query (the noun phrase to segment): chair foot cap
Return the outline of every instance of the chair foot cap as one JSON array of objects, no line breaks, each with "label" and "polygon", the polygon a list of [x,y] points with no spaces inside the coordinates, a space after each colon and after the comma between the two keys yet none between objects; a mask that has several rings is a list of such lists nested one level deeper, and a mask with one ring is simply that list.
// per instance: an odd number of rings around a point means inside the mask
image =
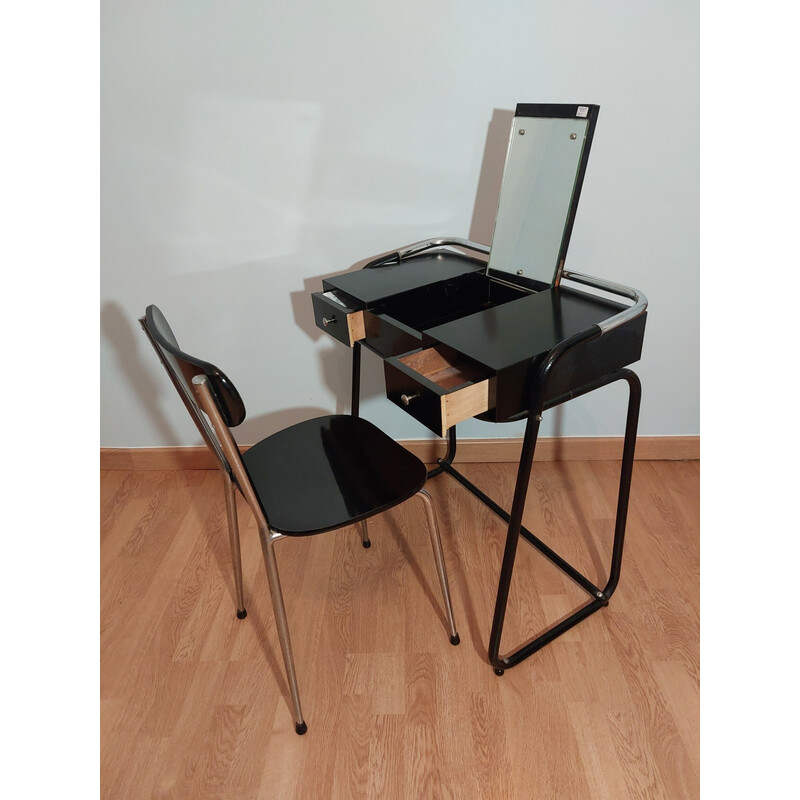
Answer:
[{"label": "chair foot cap", "polygon": [[307,731],[307,725],[305,721],[301,724],[295,724],[295,730],[298,735],[304,735]]},{"label": "chair foot cap", "polygon": [[247,613],[246,609],[237,610],[236,615],[239,620],[246,618],[247,614]]},{"label": "chair foot cap", "polygon": [[460,638],[458,634],[453,635],[455,636],[450,636],[450,644],[456,646],[460,644]]},{"label": "chair foot cap", "polygon": [[495,668],[494,671],[495,675],[500,676],[501,676],[504,674],[504,670],[502,669]]},{"label": "chair foot cap", "polygon": [[362,544],[364,548],[368,548],[371,546],[371,542],[369,539],[365,541],[362,541]]}]

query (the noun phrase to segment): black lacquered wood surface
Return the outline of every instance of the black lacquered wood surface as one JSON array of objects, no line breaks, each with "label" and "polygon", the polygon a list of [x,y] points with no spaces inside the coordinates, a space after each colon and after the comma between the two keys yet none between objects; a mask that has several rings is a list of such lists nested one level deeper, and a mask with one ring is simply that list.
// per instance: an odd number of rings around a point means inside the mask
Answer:
[{"label": "black lacquered wood surface", "polygon": [[472,272],[485,270],[485,265],[470,258],[453,253],[441,253],[421,256],[396,264],[345,273],[323,280],[323,287],[326,291],[336,289],[345,293],[368,308],[372,308],[383,301],[394,298],[404,293],[427,285],[433,282],[449,280]]},{"label": "black lacquered wood surface", "polygon": [[271,529],[287,535],[308,535],[346,526],[397,505],[417,493],[426,481],[426,467],[421,461],[367,420],[347,415],[335,415],[305,421],[266,438],[246,451],[242,457]]},{"label": "black lacquered wood surface", "polygon": [[626,306],[575,290],[558,288],[520,297],[512,302],[494,306],[438,326],[426,329],[426,335],[477,361],[493,371],[497,371],[545,353],[567,338],[622,311]]}]

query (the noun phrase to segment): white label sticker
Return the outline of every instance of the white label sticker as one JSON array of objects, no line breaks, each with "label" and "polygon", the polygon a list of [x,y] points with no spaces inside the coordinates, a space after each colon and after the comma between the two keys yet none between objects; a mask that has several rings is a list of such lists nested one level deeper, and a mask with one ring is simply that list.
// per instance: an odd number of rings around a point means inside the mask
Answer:
[{"label": "white label sticker", "polygon": [[584,106],[580,106],[577,108],[577,112],[576,116],[579,117],[587,117],[589,109],[588,107]]}]

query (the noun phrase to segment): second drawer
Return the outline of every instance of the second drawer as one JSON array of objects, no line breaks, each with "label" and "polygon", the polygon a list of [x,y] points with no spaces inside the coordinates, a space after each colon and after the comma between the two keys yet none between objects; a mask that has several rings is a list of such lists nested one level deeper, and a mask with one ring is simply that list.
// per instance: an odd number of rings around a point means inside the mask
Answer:
[{"label": "second drawer", "polygon": [[384,360],[387,397],[404,410],[439,436],[444,436],[449,428],[464,420],[489,410],[495,406],[495,378],[488,376],[483,368],[452,350],[441,345],[437,345]]}]

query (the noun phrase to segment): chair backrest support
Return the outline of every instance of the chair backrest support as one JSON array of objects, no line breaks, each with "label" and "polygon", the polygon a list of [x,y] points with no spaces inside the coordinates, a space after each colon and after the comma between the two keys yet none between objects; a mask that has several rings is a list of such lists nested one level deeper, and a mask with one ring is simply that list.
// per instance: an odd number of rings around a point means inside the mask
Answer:
[{"label": "chair backrest support", "polygon": [[201,408],[207,414],[214,432],[221,448],[225,462],[229,467],[235,482],[250,507],[252,512],[261,531],[266,534],[269,528],[266,515],[253,487],[247,470],[243,463],[239,449],[228,426],[222,418],[218,404],[212,392],[207,375],[198,374],[191,380]]}]

